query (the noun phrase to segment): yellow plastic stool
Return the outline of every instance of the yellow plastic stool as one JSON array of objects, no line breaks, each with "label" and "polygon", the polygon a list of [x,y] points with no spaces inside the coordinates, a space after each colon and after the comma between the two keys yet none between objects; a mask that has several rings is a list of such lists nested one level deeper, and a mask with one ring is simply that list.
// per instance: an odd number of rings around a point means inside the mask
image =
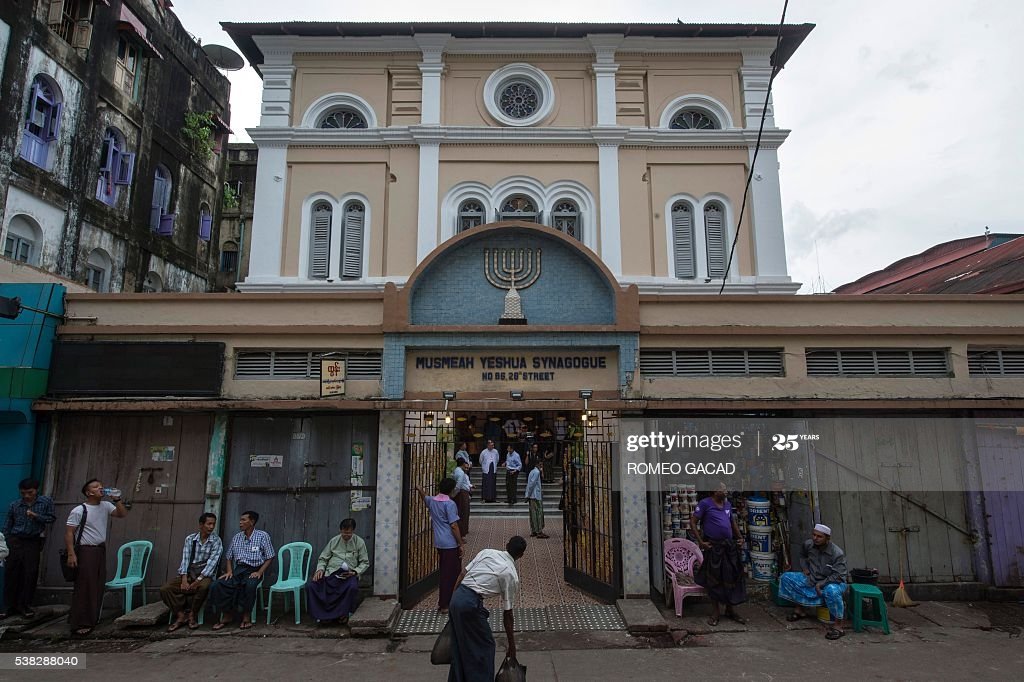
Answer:
[{"label": "yellow plastic stool", "polygon": [[829,611],[826,606],[817,606],[817,618],[820,622],[824,623],[828,623],[833,622]]}]

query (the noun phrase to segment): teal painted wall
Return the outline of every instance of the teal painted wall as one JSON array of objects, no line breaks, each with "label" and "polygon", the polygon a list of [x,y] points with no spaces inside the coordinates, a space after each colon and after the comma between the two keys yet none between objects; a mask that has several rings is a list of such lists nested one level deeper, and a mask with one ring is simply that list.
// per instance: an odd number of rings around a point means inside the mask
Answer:
[{"label": "teal painted wall", "polygon": [[24,309],[15,320],[0,319],[0,505],[17,497],[17,482],[25,477],[41,475],[46,448],[48,424],[40,425],[31,409],[33,401],[45,394],[56,329],[64,312],[64,287],[58,284],[0,284],[0,297],[20,297],[23,306],[48,311],[51,315]]}]

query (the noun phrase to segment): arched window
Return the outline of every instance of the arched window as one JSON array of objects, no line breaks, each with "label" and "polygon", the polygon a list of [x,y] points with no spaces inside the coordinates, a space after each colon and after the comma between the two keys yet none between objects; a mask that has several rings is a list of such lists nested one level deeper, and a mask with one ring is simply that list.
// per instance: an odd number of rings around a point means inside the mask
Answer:
[{"label": "arched window", "polygon": [[25,216],[19,215],[13,217],[10,221],[4,241],[3,255],[7,258],[32,265],[39,265],[41,246],[41,231]]},{"label": "arched window", "polygon": [[313,204],[310,223],[310,256],[309,261],[310,267],[309,278],[314,279],[324,280],[328,278],[330,267],[330,254],[331,230],[333,210],[331,205],[323,200]]},{"label": "arched window", "polygon": [[343,279],[358,279],[362,277],[363,271],[363,251],[365,220],[365,206],[359,201],[353,200],[346,203],[343,209],[343,238],[341,270],[340,274]]},{"label": "arched window", "polygon": [[704,218],[708,265],[708,276],[712,278],[724,278],[726,273],[726,233],[724,219],[725,215],[723,207],[717,202],[710,202],[705,205],[704,212]]},{"label": "arched window", "polygon": [[220,272],[236,272],[238,267],[238,245],[233,241],[227,241],[222,246],[221,251]]},{"label": "arched window", "polygon": [[24,129],[24,133],[20,152],[22,157],[34,165],[47,170],[51,167],[50,158],[50,150],[59,135],[62,117],[63,104],[56,84],[46,77],[38,74],[33,80]]},{"label": "arched window", "polygon": [[517,220],[529,222],[540,222],[541,217],[533,200],[526,196],[522,195],[514,195],[504,200],[501,204],[499,211],[499,220]]},{"label": "arched window", "polygon": [[582,228],[580,216],[580,211],[576,203],[567,199],[556,201],[552,214],[552,227],[569,236],[582,241]]},{"label": "arched window", "polygon": [[671,217],[675,277],[681,279],[691,279],[696,277],[696,260],[693,218],[693,208],[689,202],[679,201],[672,206]]},{"label": "arched window", "polygon": [[676,113],[672,118],[669,127],[670,129],[687,130],[697,130],[720,129],[721,125],[718,120],[709,113],[697,108],[684,108]]},{"label": "arched window", "polygon": [[111,206],[115,205],[119,191],[119,186],[126,186],[131,184],[134,170],[135,154],[127,152],[126,142],[123,134],[115,128],[110,127],[105,130],[99,161],[99,174],[96,192],[97,199]]},{"label": "arched window", "polygon": [[163,284],[162,279],[159,274],[151,270],[147,275],[143,283],[142,290],[145,293],[158,293],[163,291]]},{"label": "arched window", "polygon": [[483,205],[479,200],[471,199],[463,202],[460,206],[458,213],[457,232],[461,232],[483,224],[485,216],[485,210]]},{"label": "arched window", "polygon": [[200,206],[199,219],[199,225],[198,236],[203,241],[210,241],[212,232],[212,221],[213,217],[210,207],[207,203],[203,202]]},{"label": "arched window", "polygon": [[352,109],[346,108],[340,108],[329,111],[318,120],[316,127],[324,129],[363,129],[367,128],[367,123],[364,117],[359,113]]},{"label": "arched window", "polygon": [[111,260],[108,254],[104,250],[97,248],[91,252],[86,262],[85,269],[85,281],[88,286],[94,290],[102,293],[108,291],[110,284]]},{"label": "arched window", "polygon": [[171,197],[173,181],[169,170],[163,164],[158,164],[154,171],[154,181],[151,207],[150,226],[151,230],[165,236],[173,236],[175,214],[170,213]]}]

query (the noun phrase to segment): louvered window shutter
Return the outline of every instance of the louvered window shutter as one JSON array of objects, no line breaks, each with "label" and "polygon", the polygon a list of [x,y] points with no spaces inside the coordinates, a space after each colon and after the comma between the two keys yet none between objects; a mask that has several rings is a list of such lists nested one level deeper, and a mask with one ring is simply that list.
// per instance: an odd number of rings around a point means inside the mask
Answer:
[{"label": "louvered window shutter", "polygon": [[150,224],[151,230],[155,231],[159,229],[160,218],[163,214],[164,208],[165,187],[166,183],[164,178],[160,176],[154,176],[154,186],[152,199]]},{"label": "louvered window shutter", "polygon": [[329,273],[330,241],[332,209],[325,205],[319,205],[313,210],[312,221],[310,257],[310,278],[315,279],[326,279]]},{"label": "louvered window shutter", "polygon": [[49,141],[55,140],[59,135],[62,118],[63,108],[63,104],[59,102],[53,106],[48,124],[46,134],[46,139]]},{"label": "louvered window shutter", "polygon": [[705,223],[708,266],[708,276],[714,278],[721,278],[725,276],[726,253],[724,222],[724,215],[722,210],[714,206],[708,206],[705,210]]},{"label": "louvered window shutter", "polygon": [[341,274],[343,278],[352,278],[357,279],[362,277],[363,240],[365,211],[360,204],[350,204],[346,209],[345,214],[342,270]]},{"label": "louvered window shutter", "polygon": [[681,204],[674,207],[672,211],[673,245],[674,252],[675,278],[692,278],[696,277],[693,231],[692,211],[688,205]]},{"label": "louvered window shutter", "polygon": [[50,0],[48,11],[48,25],[53,26],[59,26],[62,22],[64,10],[64,4],[65,0]]}]

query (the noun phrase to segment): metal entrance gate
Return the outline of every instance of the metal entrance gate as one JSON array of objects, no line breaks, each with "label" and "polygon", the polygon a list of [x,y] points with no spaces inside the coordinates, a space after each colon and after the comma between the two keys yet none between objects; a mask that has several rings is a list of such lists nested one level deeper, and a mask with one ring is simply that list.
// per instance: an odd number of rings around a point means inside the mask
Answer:
[{"label": "metal entrance gate", "polygon": [[438,484],[444,477],[449,447],[445,442],[405,443],[403,450],[403,506],[401,536],[404,545],[400,561],[400,574],[399,591],[402,608],[410,608],[425,595],[438,586],[439,574],[437,555],[433,543],[433,535],[430,517],[426,506],[416,493],[415,487],[419,486],[429,495],[436,494]]},{"label": "metal entrance gate", "polygon": [[563,506],[564,542],[564,577],[566,581],[608,602],[613,602],[619,597],[620,573],[618,557],[619,539],[619,493],[613,489],[614,462],[617,443],[609,441],[581,441],[568,446],[565,456],[565,493]]}]

